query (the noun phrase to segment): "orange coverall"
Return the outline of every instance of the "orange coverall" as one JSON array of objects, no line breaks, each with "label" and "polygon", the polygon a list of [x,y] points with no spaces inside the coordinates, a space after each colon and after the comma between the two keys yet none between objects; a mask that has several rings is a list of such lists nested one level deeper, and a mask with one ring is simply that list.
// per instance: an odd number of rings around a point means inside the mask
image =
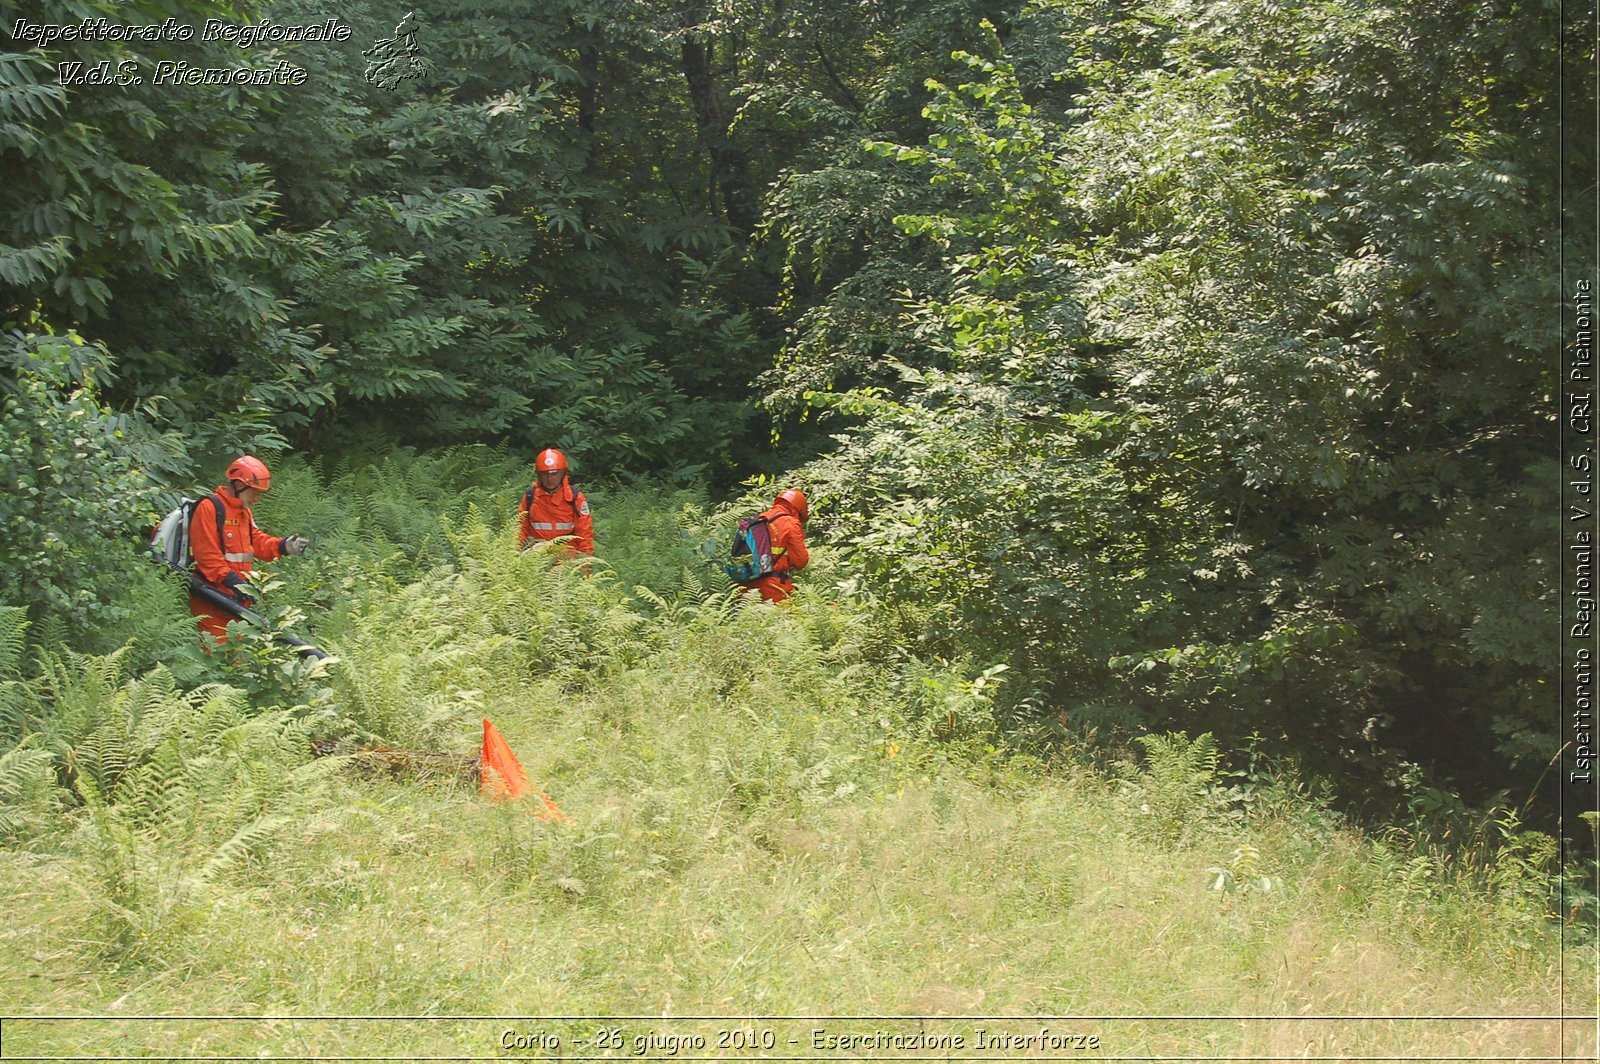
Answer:
[{"label": "orange coverall", "polygon": [[532,490],[531,503],[526,493],[520,506],[519,548],[527,546],[530,538],[545,541],[567,536],[574,537],[568,546],[568,555],[578,553],[594,555],[593,523],[586,497],[571,486],[569,479],[564,476],[557,492],[547,492],[535,482]]},{"label": "orange coverall", "polygon": [[[224,505],[222,542],[217,539],[216,507],[211,498],[202,499],[194,506],[190,530],[190,543],[197,573],[206,582],[231,597],[238,598],[237,586],[248,582],[254,561],[273,561],[282,555],[282,537],[269,536],[256,527],[250,510],[223,485],[214,492]],[[235,616],[191,593],[189,602],[192,613],[199,618],[199,628],[221,641],[226,641],[226,626]]]},{"label": "orange coverall", "polygon": [[803,569],[809,562],[809,554],[805,543],[803,526],[786,501],[780,501],[761,515],[768,519],[774,552],[783,547],[783,553],[776,556],[774,563],[774,573],[758,578],[751,586],[758,590],[764,601],[781,602],[788,598],[793,589],[792,572]]}]

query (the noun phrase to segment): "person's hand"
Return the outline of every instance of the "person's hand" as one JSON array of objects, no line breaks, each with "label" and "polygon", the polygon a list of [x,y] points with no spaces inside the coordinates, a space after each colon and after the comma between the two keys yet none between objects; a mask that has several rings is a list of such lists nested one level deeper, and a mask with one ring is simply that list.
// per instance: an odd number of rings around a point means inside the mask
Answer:
[{"label": "person's hand", "polygon": [[296,555],[303,555],[309,544],[307,538],[297,535],[291,535],[283,539],[282,549],[285,554]]}]

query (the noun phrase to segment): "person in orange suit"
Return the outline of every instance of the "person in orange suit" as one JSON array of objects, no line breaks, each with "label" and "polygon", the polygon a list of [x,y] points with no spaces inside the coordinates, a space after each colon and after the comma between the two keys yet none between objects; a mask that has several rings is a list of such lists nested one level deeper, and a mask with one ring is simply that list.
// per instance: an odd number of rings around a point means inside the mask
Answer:
[{"label": "person in orange suit", "polygon": [[526,549],[534,541],[547,541],[571,536],[566,553],[568,557],[579,553],[592,556],[594,552],[593,524],[587,499],[571,485],[568,473],[568,463],[563,453],[555,449],[545,449],[535,458],[536,478],[520,504],[519,549]]},{"label": "person in orange suit", "polygon": [[[254,524],[251,508],[270,487],[270,472],[263,462],[247,454],[234,461],[225,472],[228,482],[193,507],[190,529],[190,546],[198,578],[247,608],[253,605],[249,582],[255,561],[273,561],[283,555],[303,555],[308,540],[300,536],[274,537],[263,532]],[[226,624],[236,617],[192,592],[188,603],[202,630],[221,642],[226,642]],[[222,502],[221,536],[220,540],[216,499]]]},{"label": "person in orange suit", "polygon": [[804,530],[809,514],[808,500],[800,489],[788,489],[779,493],[771,508],[761,514],[768,520],[774,555],[774,571],[745,586],[754,587],[766,602],[784,602],[793,591],[793,573],[805,568],[809,561],[809,554],[805,541]]}]

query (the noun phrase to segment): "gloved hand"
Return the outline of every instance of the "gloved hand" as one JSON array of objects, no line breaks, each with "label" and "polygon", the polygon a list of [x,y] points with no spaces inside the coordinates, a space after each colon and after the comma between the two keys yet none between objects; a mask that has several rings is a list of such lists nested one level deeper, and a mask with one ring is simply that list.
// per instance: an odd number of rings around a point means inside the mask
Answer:
[{"label": "gloved hand", "polygon": [[309,544],[307,538],[297,535],[291,535],[284,538],[281,545],[282,550],[285,554],[296,555],[303,555]]},{"label": "gloved hand", "polygon": [[239,604],[247,608],[254,605],[254,589],[242,575],[231,571],[223,577],[221,590]]}]

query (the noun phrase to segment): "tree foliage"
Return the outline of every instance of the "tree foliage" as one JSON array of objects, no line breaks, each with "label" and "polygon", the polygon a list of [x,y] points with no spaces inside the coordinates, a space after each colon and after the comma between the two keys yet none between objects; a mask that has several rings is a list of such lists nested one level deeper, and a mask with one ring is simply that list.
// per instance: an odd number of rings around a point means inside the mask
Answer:
[{"label": "tree foliage", "polygon": [[[1312,14],[1247,3],[1198,10],[1155,2],[1120,13],[1083,3],[1041,5],[1068,33],[1073,107],[1033,107],[998,38],[965,61],[964,80],[933,84],[926,143],[867,142],[858,168],[875,156],[920,172],[928,190],[894,219],[901,231],[936,246],[948,284],[904,292],[883,327],[923,353],[914,365],[880,344],[873,369],[897,380],[812,402],[866,421],[814,475],[867,528],[854,542],[870,587],[928,610],[924,637],[1021,665],[1018,716],[1122,731],[1171,722],[1237,739],[1256,729],[1314,754],[1324,770],[1369,781],[1413,758],[1483,790],[1533,777],[1551,747],[1539,680],[1553,664],[1555,471],[1548,458],[1550,367],[1556,275],[1541,130],[1553,128],[1553,60],[1500,14],[1467,5],[1325,7]],[[865,267],[833,289],[827,313],[849,314]],[[797,360],[775,392],[822,384]]]},{"label": "tree foliage", "polygon": [[159,433],[142,413],[120,414],[102,404],[99,381],[107,374],[107,356],[75,335],[54,337],[15,331],[0,337],[0,532],[0,573],[6,574],[5,604],[32,607],[36,617],[65,624],[62,634],[81,641],[127,622],[129,610],[125,595],[137,537],[154,526],[149,517],[157,505],[157,483],[180,465],[181,440],[173,433]]},{"label": "tree foliage", "polygon": [[[109,44],[65,40],[4,58],[0,148],[20,179],[0,191],[0,279],[10,321],[32,315],[106,345],[119,369],[109,397],[125,406],[160,396],[199,451],[224,451],[250,441],[252,419],[299,445],[379,428],[412,443],[508,439],[531,451],[554,443],[595,466],[686,468],[696,464],[674,448],[699,435],[724,474],[737,466],[733,441],[747,428],[756,343],[745,312],[723,294],[735,239],[724,221],[677,198],[698,166],[684,151],[696,130],[681,89],[651,96],[648,82],[668,77],[669,34],[636,22],[630,5],[568,4],[530,13],[516,6],[449,5],[428,13],[418,37],[432,73],[389,91],[366,82],[361,51],[405,14],[397,4],[359,3],[340,9],[350,40],[240,49],[223,42],[127,44],[110,56],[148,73],[161,58],[217,67],[292,61],[309,72],[304,84],[218,91],[213,86],[71,86],[53,82],[60,63],[97,61]],[[128,24],[274,19],[279,25],[319,22],[326,10],[289,0],[272,4],[125,5],[117,19]],[[93,4],[38,3],[32,21],[68,25],[100,13]],[[615,98],[598,90],[604,63],[618,69]],[[639,165],[663,145],[678,162]]]}]

